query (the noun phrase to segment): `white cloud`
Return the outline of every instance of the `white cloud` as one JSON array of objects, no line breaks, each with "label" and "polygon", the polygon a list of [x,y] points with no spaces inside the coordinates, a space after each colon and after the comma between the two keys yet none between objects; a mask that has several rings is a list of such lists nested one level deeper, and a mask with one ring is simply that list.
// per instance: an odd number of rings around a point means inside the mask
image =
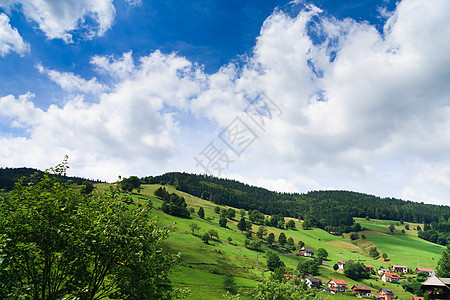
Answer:
[{"label": "white cloud", "polygon": [[[84,31],[84,36],[89,39],[94,37],[103,35],[111,26],[115,15],[115,11],[112,0],[12,0],[5,0],[0,2],[0,6],[8,12],[13,8],[22,10],[27,19],[34,21],[49,39],[61,39],[68,43],[72,42],[72,36],[73,32],[80,29]],[[95,26],[90,24],[95,22]]]},{"label": "white cloud", "polygon": [[17,29],[12,27],[9,22],[10,20],[8,16],[0,12],[0,56],[3,57],[11,52],[15,52],[22,56],[29,52],[29,44],[24,41],[18,32]]},{"label": "white cloud", "polygon": [[[192,157],[203,149],[209,141],[203,134],[208,131],[213,137],[238,116],[255,129],[259,137],[241,157],[233,157],[234,162],[226,173],[235,178],[242,178],[251,183],[279,190],[348,189],[384,196],[407,197],[412,200],[448,204],[449,179],[450,125],[449,82],[450,74],[450,20],[445,13],[450,10],[449,1],[402,0],[387,21],[383,35],[368,23],[360,23],[350,19],[340,20],[328,17],[312,6],[293,17],[277,9],[264,23],[252,54],[239,65],[230,63],[211,75],[206,75],[201,68],[174,54],[163,54],[158,51],[134,61],[132,52],[124,53],[122,57],[94,56],[90,62],[100,75],[112,78],[109,90],[101,90],[98,82],[92,79],[88,81],[75,74],[50,71],[42,67],[42,71],[74,93],[90,83],[98,92],[98,103],[89,103],[79,96],[67,102],[63,107],[51,106],[44,112],[33,107],[29,97],[21,102],[9,95],[0,104],[8,108],[10,119],[29,128],[30,138],[1,139],[0,156],[2,162],[22,165],[39,159],[28,154],[29,149],[42,156],[39,167],[48,167],[48,156],[63,158],[65,153],[74,159],[75,168],[111,180],[131,172],[146,175],[177,169],[199,172]],[[264,91],[284,112],[267,122],[265,131],[256,128],[242,111],[260,91]],[[17,108],[23,106],[31,113],[33,122],[27,123]],[[311,38],[311,34],[322,36],[320,43]]]},{"label": "white cloud", "polygon": [[84,93],[99,94],[105,91],[107,88],[98,82],[96,78],[93,78],[89,80],[86,80],[79,76],[69,72],[60,72],[44,68],[41,64],[35,65],[41,74],[45,74],[53,81],[57,84],[64,90],[70,93]]},{"label": "white cloud", "polygon": [[31,100],[34,98],[34,94],[28,93],[27,94],[19,96],[18,99],[12,96],[0,97],[0,115],[1,115],[14,121],[14,127],[26,127],[35,125],[39,123],[43,115],[43,111],[38,108],[36,108]]}]

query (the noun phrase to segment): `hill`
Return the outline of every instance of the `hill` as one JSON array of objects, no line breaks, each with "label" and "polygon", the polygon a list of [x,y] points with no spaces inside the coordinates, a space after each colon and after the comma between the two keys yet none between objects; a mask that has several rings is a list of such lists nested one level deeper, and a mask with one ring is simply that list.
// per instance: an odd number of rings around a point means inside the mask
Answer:
[{"label": "hill", "polygon": [[[294,220],[296,229],[290,230],[267,226],[267,234],[273,233],[277,239],[281,233],[294,240],[296,250],[291,252],[278,247],[270,247],[262,243],[259,250],[253,250],[246,246],[253,242],[267,242],[267,235],[261,239],[255,235],[261,225],[252,224],[251,235],[242,233],[236,225],[241,217],[240,211],[236,211],[236,217],[227,219],[227,227],[219,226],[220,214],[215,212],[217,206],[222,210],[228,210],[231,206],[221,205],[183,192],[170,185],[147,184],[142,186],[140,194],[132,194],[135,204],[151,201],[155,209],[154,214],[162,225],[176,224],[176,231],[171,234],[167,242],[168,251],[181,252],[181,261],[178,269],[171,277],[173,284],[178,287],[187,287],[192,291],[188,299],[218,299],[225,293],[224,279],[227,274],[233,274],[236,286],[235,293],[239,290],[244,299],[251,298],[252,291],[263,278],[268,278],[271,273],[267,268],[267,257],[269,253],[276,253],[285,264],[289,273],[296,274],[297,264],[311,259],[294,255],[298,250],[298,244],[301,240],[308,247],[316,251],[323,247],[329,254],[325,265],[319,266],[320,275],[315,276],[324,283],[333,278],[346,280],[349,288],[356,284],[370,286],[373,291],[386,287],[393,290],[396,295],[409,300],[413,295],[404,291],[399,284],[385,283],[381,282],[378,275],[371,275],[371,278],[358,281],[347,278],[341,270],[335,271],[332,266],[339,260],[358,260],[376,267],[388,267],[394,264],[403,264],[414,270],[416,266],[434,268],[437,261],[444,247],[417,238],[416,223],[401,223],[390,220],[377,220],[362,218],[355,218],[356,222],[367,229],[358,234],[365,235],[366,239],[359,238],[355,240],[350,240],[350,233],[339,236],[333,235],[319,228],[302,230],[302,221],[290,217],[284,220]],[[154,192],[161,187],[184,198],[191,213],[191,218],[181,218],[164,213],[161,209],[164,200],[154,196]],[[324,299],[349,299],[356,298],[349,292],[337,295],[323,294]],[[388,253],[388,260],[370,257],[369,250],[376,246],[380,253]],[[209,230],[216,230],[218,237],[205,244],[201,238]],[[201,207],[205,212],[204,218],[200,218],[197,212]],[[193,233],[190,226],[195,223],[200,228]],[[388,226],[395,223],[395,231],[391,233]],[[412,275],[403,275],[404,280]],[[404,230],[407,224],[411,229]],[[97,185],[102,188],[108,185]],[[246,218],[249,212],[245,211]]]}]

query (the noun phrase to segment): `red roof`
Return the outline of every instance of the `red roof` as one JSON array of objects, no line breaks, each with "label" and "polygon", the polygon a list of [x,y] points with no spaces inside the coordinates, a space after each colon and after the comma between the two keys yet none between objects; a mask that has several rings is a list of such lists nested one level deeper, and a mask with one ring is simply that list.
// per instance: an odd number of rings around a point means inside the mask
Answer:
[{"label": "red roof", "polygon": [[337,284],[346,285],[348,284],[343,280],[336,279],[332,279],[328,282],[332,281]]},{"label": "red roof", "polygon": [[365,264],[365,267],[368,268],[375,268],[371,265],[369,265]]},{"label": "red roof", "polygon": [[395,273],[391,273],[387,272],[383,274],[387,277],[388,277],[396,279],[400,279],[401,278],[400,275],[399,275]]},{"label": "red roof", "polygon": [[434,272],[434,270],[430,268],[416,268],[417,271],[422,272]]}]

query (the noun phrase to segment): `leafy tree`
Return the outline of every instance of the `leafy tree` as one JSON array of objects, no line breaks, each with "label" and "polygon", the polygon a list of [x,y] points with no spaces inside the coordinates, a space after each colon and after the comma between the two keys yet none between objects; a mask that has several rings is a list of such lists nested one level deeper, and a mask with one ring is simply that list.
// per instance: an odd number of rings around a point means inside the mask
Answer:
[{"label": "leafy tree", "polygon": [[313,290],[308,290],[306,283],[302,281],[294,284],[293,282],[284,282],[272,279],[261,282],[258,286],[254,297],[257,300],[315,300],[321,299],[317,291]]},{"label": "leafy tree", "polygon": [[191,230],[193,235],[195,235],[195,231],[199,230],[201,228],[195,223],[191,223],[189,226]]},{"label": "leafy tree", "polygon": [[232,238],[230,237],[228,237],[227,240],[230,244],[232,242]]},{"label": "leafy tree", "polygon": [[286,244],[287,240],[286,235],[282,232],[281,232],[278,238],[278,243],[282,246],[284,246]]},{"label": "leafy tree", "polygon": [[246,221],[244,217],[242,217],[239,222],[238,221],[237,227],[243,234],[244,230],[245,232],[247,228],[247,225]]},{"label": "leafy tree", "polygon": [[421,231],[422,230],[420,226],[418,225],[417,227],[417,231]]},{"label": "leafy tree", "polygon": [[379,253],[376,247],[372,247],[371,249],[370,247],[369,254],[370,256],[376,259],[377,258],[378,258],[380,254]]},{"label": "leafy tree", "polygon": [[383,260],[386,261],[388,257],[389,256],[385,253],[383,253],[382,256]]},{"label": "leafy tree", "polygon": [[200,207],[198,210],[198,216],[202,219],[204,219],[205,215],[203,207]]},{"label": "leafy tree", "polygon": [[277,227],[277,228],[284,229],[285,225],[285,222],[281,220],[279,222],[278,220]]},{"label": "leafy tree", "polygon": [[311,229],[312,226],[309,220],[307,220],[302,223],[302,227],[304,230],[308,230]]},{"label": "leafy tree", "polygon": [[305,246],[305,243],[303,241],[299,241],[298,243],[298,247],[301,248]]},{"label": "leafy tree", "polygon": [[94,186],[92,182],[88,181],[83,181],[81,185],[80,192],[84,194],[89,194],[93,192]]},{"label": "leafy tree", "polygon": [[262,239],[267,233],[267,229],[263,226],[260,226],[258,229],[257,233],[256,234],[258,237]]},{"label": "leafy tree", "polygon": [[394,233],[395,229],[394,223],[393,225],[392,223],[389,227],[390,232],[393,233]]},{"label": "leafy tree", "polygon": [[400,283],[404,290],[413,294],[420,296],[422,295],[422,292],[420,288],[422,284],[422,282],[419,282],[417,279],[409,277],[406,279],[408,280],[404,280]]},{"label": "leafy tree", "polygon": [[409,224],[405,224],[405,228],[406,230],[410,230]]},{"label": "leafy tree", "polygon": [[267,238],[267,243],[269,244],[273,244],[275,240],[275,236],[274,233],[270,233]]},{"label": "leafy tree", "polygon": [[202,241],[203,240],[205,244],[208,244],[210,239],[212,238],[210,237],[209,233],[206,232],[202,237]]},{"label": "leafy tree", "polygon": [[236,211],[232,208],[228,208],[227,213],[228,218],[233,219],[234,219],[236,215]]},{"label": "leafy tree", "polygon": [[366,237],[363,233],[361,236],[362,239],[366,239]]},{"label": "leafy tree", "polygon": [[215,206],[217,207],[214,207],[214,212],[218,214],[219,214],[220,210],[221,210],[219,206]]},{"label": "leafy tree", "polygon": [[353,233],[350,235],[350,239],[353,240],[355,240],[359,238],[359,235],[357,233]]},{"label": "leafy tree", "polygon": [[227,219],[223,217],[220,217],[219,221],[219,225],[222,227],[227,227]]},{"label": "leafy tree", "polygon": [[355,262],[351,260],[344,265],[344,275],[356,281],[360,281],[362,279],[368,279],[370,278],[370,274],[363,263],[361,262]]},{"label": "leafy tree", "polygon": [[401,231],[402,234],[405,234],[405,230],[403,228]]},{"label": "leafy tree", "polygon": [[219,236],[217,231],[213,229],[209,229],[211,230],[208,230],[208,233],[211,238],[216,237],[214,238],[219,239]]},{"label": "leafy tree", "polygon": [[339,268],[339,267],[337,263],[336,262],[333,266],[333,268],[336,272]]},{"label": "leafy tree", "polygon": [[[264,214],[263,214],[257,210],[254,210],[250,213],[249,211],[249,219],[252,223],[257,224],[264,224],[265,217],[264,219]],[[270,224],[269,226],[271,226]]]},{"label": "leafy tree", "polygon": [[286,228],[289,229],[294,229],[296,228],[295,221],[293,221],[292,219],[290,220],[286,223]]},{"label": "leafy tree", "polygon": [[240,209],[239,212],[241,217],[245,217],[246,215],[246,211],[244,209]]},{"label": "leafy tree", "polygon": [[446,248],[443,252],[441,257],[438,262],[437,267],[437,276],[446,278],[450,278],[450,244],[448,244]]},{"label": "leafy tree", "polygon": [[285,263],[280,260],[279,256],[272,252],[270,252],[268,257],[267,260],[267,266],[270,271],[274,271],[277,268],[286,266],[283,264]]},{"label": "leafy tree", "polygon": [[316,255],[318,262],[322,263],[322,261],[328,257],[328,252],[323,248],[319,248],[316,253]]},{"label": "leafy tree", "polygon": [[162,245],[172,228],[158,226],[155,219],[151,218],[151,204],[141,205],[130,211],[125,203],[127,196],[122,196],[118,189],[113,187],[107,191],[99,191],[95,194],[83,195],[62,179],[68,167],[66,158],[63,163],[51,169],[41,176],[37,174],[20,180],[9,194],[0,197],[0,261],[0,298],[29,299],[55,299],[70,298],[95,299],[100,297],[141,299],[145,298],[173,298],[177,292],[171,288],[168,276],[178,257],[163,250]]},{"label": "leafy tree", "polygon": [[122,190],[128,192],[132,192],[135,188],[138,192],[138,193],[140,192],[141,180],[136,176],[130,176],[129,178],[125,178],[121,181],[120,185]]},{"label": "leafy tree", "polygon": [[227,274],[224,275],[223,284],[224,288],[228,291],[233,291],[236,285],[234,277],[232,274],[227,273]]},{"label": "leafy tree", "polygon": [[319,275],[319,268],[317,264],[317,263],[312,260],[306,260],[304,261],[300,261],[297,266],[297,270],[298,270],[304,274],[308,274],[314,276]]},{"label": "leafy tree", "polygon": [[287,245],[291,247],[295,246],[294,245],[294,241],[292,237],[289,237],[287,240]]}]

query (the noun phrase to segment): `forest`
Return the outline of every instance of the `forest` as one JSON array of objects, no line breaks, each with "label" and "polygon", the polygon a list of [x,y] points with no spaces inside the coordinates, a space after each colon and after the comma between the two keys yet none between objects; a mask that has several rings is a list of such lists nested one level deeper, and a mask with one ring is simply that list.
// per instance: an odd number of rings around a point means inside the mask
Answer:
[{"label": "forest", "polygon": [[[173,185],[179,190],[210,201],[216,204],[230,206],[247,210],[256,210],[265,214],[273,215],[280,214],[286,217],[293,217],[311,222],[313,227],[318,227],[337,234],[352,231],[353,217],[366,217],[377,219],[392,220],[427,224],[424,232],[428,231],[428,224],[432,230],[437,233],[438,239],[428,239],[436,243],[441,236],[440,244],[445,243],[448,237],[438,232],[448,232],[450,213],[450,206],[427,204],[393,198],[383,198],[367,194],[349,191],[312,191],[305,193],[283,193],[270,191],[266,189],[249,185],[233,180],[219,178],[211,176],[174,172],[158,175],[141,178],[143,184],[168,184]],[[426,234],[422,234],[426,240]]]}]

